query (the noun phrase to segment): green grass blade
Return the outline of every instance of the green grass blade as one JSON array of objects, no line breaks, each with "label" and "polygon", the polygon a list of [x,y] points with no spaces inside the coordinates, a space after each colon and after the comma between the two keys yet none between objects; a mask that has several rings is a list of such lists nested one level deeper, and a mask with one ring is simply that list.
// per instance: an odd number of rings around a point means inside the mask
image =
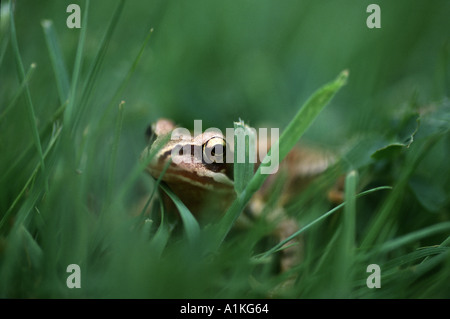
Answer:
[{"label": "green grass blade", "polygon": [[56,80],[56,83],[61,104],[65,102],[68,98],[70,86],[68,73],[65,65],[59,43],[57,36],[56,31],[51,20],[43,20],[41,23],[44,33],[48,49],[54,72]]},{"label": "green grass blade", "polygon": [[95,86],[95,82],[101,69],[107,50],[113,34],[120,18],[123,8],[125,1],[121,0],[118,5],[116,9],[110,22],[104,37],[103,38],[98,51],[90,69],[84,87],[83,87],[81,100],[79,104],[79,109],[77,113],[73,128],[73,132],[79,124],[86,111],[87,106],[91,93]]},{"label": "green grass blade", "polygon": [[110,158],[109,172],[107,186],[107,198],[106,202],[108,203],[111,197],[113,188],[115,171],[116,169],[116,164],[118,148],[121,133],[122,129],[123,119],[123,112],[125,102],[123,100],[119,105],[119,112],[118,112],[116,124],[114,132],[114,138]]},{"label": "green grass blade", "polygon": [[115,99],[117,99],[126,87],[133,74],[137,68],[139,62],[141,58],[154,30],[152,27],[148,32],[146,37],[140,48],[139,52],[134,60],[132,65],[129,70],[124,80],[116,91]]},{"label": "green grass blade", "polygon": [[450,230],[450,222],[443,222],[419,230],[394,239],[387,242],[380,247],[380,252],[386,252],[391,251],[409,243],[419,240],[422,238],[436,234],[441,232]]},{"label": "green grass blade", "polygon": [[13,274],[17,271],[18,265],[25,265],[25,263],[20,263],[25,259],[23,259],[25,251],[26,253],[26,266],[22,266],[28,270],[35,269],[42,265],[42,261],[44,253],[27,229],[27,228],[20,224],[15,227],[15,229],[8,234],[8,243],[2,252],[2,261],[0,264],[0,282],[2,283],[0,286],[0,296],[3,298],[8,295],[11,286],[17,286],[17,279]]},{"label": "green grass blade", "polygon": [[[241,194],[251,179],[254,173],[254,163],[250,159],[250,150],[254,150],[256,156],[256,140],[255,131],[241,121],[234,123],[235,134],[234,137],[234,143],[235,147],[234,152],[234,187],[237,194]],[[242,133],[244,140],[240,142],[244,144],[244,154],[243,162],[241,158],[238,158],[238,153],[243,151],[239,147],[239,137]]]},{"label": "green grass blade", "polygon": [[151,240],[151,247],[156,250],[155,251],[155,256],[160,257],[165,248],[170,237],[170,231],[169,227],[163,219],[158,229],[154,235]]},{"label": "green grass blade", "polygon": [[[316,224],[322,221],[337,211],[341,208],[345,206],[346,202],[343,202],[308,224],[282,241],[267,251],[258,255],[257,258],[265,258],[279,249],[284,245],[310,228]],[[358,198],[364,196],[377,191],[391,189],[391,187],[387,186],[382,186],[375,188],[360,193],[355,197]]]},{"label": "green grass blade", "polygon": [[132,76],[137,68],[139,62],[150,39],[153,32],[153,28],[151,28],[148,33],[137,55],[134,60],[134,61],[127,74],[121,83],[115,91],[116,92],[110,102],[108,106],[101,117],[99,125],[96,125],[98,131],[101,131],[101,128],[108,127],[109,124],[107,123],[110,119],[109,112],[114,109],[113,107],[117,102],[120,98],[120,97],[127,86]]},{"label": "green grass blade", "polygon": [[[322,87],[313,94],[300,109],[284,131],[279,140],[272,146],[265,158],[271,158],[274,149],[279,149],[278,163],[282,161],[288,153],[295,145],[306,130],[311,125],[315,119],[332,98],[346,83],[348,76],[348,71],[343,71],[334,81]],[[254,193],[262,186],[268,175],[261,172],[262,168],[266,166],[264,159],[257,171],[244,190],[238,196],[226,213],[223,219],[219,222],[216,234],[218,235],[218,242],[214,244],[218,247],[222,242],[232,227],[237,218]]]},{"label": "green grass blade", "polygon": [[[15,162],[10,165],[7,170],[0,175],[0,182],[9,179],[16,169],[26,164],[33,155],[33,151],[34,147],[33,142],[28,144],[28,145],[16,159]],[[42,137],[42,140],[46,140],[49,135],[54,131],[55,123],[57,121],[61,118],[65,108],[67,104],[64,104],[57,109],[54,113],[51,119],[44,127],[40,132],[40,136]]]},{"label": "green grass blade", "polygon": [[[162,179],[165,174],[171,163],[170,159],[165,165],[162,170],[161,173],[155,183],[154,183],[152,191],[145,205],[140,214],[140,218],[141,217],[139,222],[142,222],[143,219],[152,199],[157,191],[162,181]],[[163,205],[161,207],[161,224],[164,222]]]},{"label": "green grass blade", "polygon": [[104,127],[103,121],[108,121],[109,117],[107,116],[107,112],[112,108],[111,106],[115,105],[116,101],[120,99],[120,97],[127,86],[138,65],[140,60],[149,41],[153,32],[153,28],[151,28],[147,34],[146,38],[141,46],[139,51],[133,62],[133,63],[123,81],[115,91],[116,92],[111,101],[103,116],[102,117],[102,121],[99,127]]},{"label": "green grass blade", "polygon": [[[437,247],[444,248],[448,248],[450,245],[450,236],[449,236]],[[422,262],[422,263],[428,261],[426,260],[430,257],[425,258]]]},{"label": "green grass blade", "polygon": [[[41,164],[41,169],[45,178],[44,177],[44,182],[46,191],[48,191],[48,176],[46,170],[42,148],[40,139],[35,119],[35,115],[33,103],[31,97],[30,91],[27,85],[25,83],[25,88],[26,106],[28,118],[32,132],[33,138],[39,157]],[[13,50],[17,66],[17,70],[20,82],[25,82],[25,71],[23,65],[18,43],[15,25],[12,0],[10,3],[10,21],[11,43]]]},{"label": "green grass blade", "polygon": [[411,263],[419,259],[425,258],[426,261],[430,256],[437,255],[448,252],[450,248],[448,247],[426,247],[417,250],[413,252],[407,254],[403,256],[398,257],[389,261],[382,265],[382,269],[390,269],[395,268],[401,266],[405,264]]},{"label": "green grass blade", "polygon": [[[35,179],[40,167],[41,163],[38,163],[35,168],[33,172],[27,181],[22,189],[14,200],[11,205],[6,212],[2,217],[0,221],[0,232],[8,219],[9,216],[12,212],[18,203],[25,195],[30,186]],[[45,159],[48,155],[50,151],[54,146],[59,136],[60,136],[61,128],[59,128],[52,137],[52,138],[47,147],[47,148],[44,153],[44,157]],[[37,196],[36,199],[37,201]]]},{"label": "green grass blade", "polygon": [[192,214],[189,210],[184,204],[170,189],[166,184],[162,183],[160,186],[175,204],[180,214],[181,218],[183,222],[187,237],[190,242],[194,244],[197,243],[199,237],[200,231],[200,227],[198,223]]},{"label": "green grass blade", "polygon": [[356,171],[352,171],[347,174],[345,181],[345,202],[342,226],[338,247],[337,246],[339,252],[336,257],[335,264],[336,262],[336,271],[333,273],[336,285],[341,287],[339,293],[345,296],[350,293],[351,286],[348,285],[353,281],[352,273],[355,257],[355,248],[356,230],[355,226],[356,214],[356,191],[358,176]]},{"label": "green grass blade", "polygon": [[[170,238],[171,228],[166,220],[164,210],[164,206],[163,201],[159,201],[160,205],[159,210],[160,208],[161,218],[160,225],[151,240],[151,245],[155,250],[156,256],[160,257]],[[149,198],[148,203],[150,202],[159,186],[164,175],[170,164],[170,160],[169,162],[164,168],[161,174],[155,184],[152,193]],[[146,208],[144,208],[141,215],[141,219],[143,217],[146,210]]]},{"label": "green grass blade", "polygon": [[358,175],[356,171],[352,171],[346,176],[345,185],[345,201],[346,203],[344,213],[344,233],[346,233],[344,241],[344,245],[346,252],[355,249],[356,229],[355,225],[356,223],[356,189],[358,181]]},{"label": "green grass blade", "polygon": [[1,66],[6,52],[7,50],[9,39],[9,37],[5,37],[0,43],[0,66]]},{"label": "green grass blade", "polygon": [[9,27],[10,22],[9,19],[10,19],[9,4],[4,3],[3,5],[0,5],[0,66],[1,66],[7,49],[10,36]]},{"label": "green grass blade", "polygon": [[20,86],[9,103],[0,115],[0,123],[3,119],[7,114],[15,105],[17,101],[27,86],[36,68],[36,64],[32,63],[26,74],[24,79],[20,85]]},{"label": "green grass blade", "polygon": [[69,94],[69,101],[67,106],[65,110],[64,118],[64,122],[67,128],[71,128],[70,124],[72,123],[75,103],[76,93],[78,89],[80,71],[81,69],[83,55],[83,51],[86,37],[89,8],[90,1],[86,0],[85,3],[84,12],[77,49],[74,65],[71,82]]},{"label": "green grass blade", "polygon": [[341,235],[342,228],[338,227],[334,233],[332,237],[327,243],[326,247],[325,248],[320,254],[320,259],[316,262],[314,264],[314,268],[312,272],[312,276],[313,276],[320,273],[326,269],[326,268],[329,264],[331,259],[330,257],[335,251],[335,246],[337,245],[339,238]]}]

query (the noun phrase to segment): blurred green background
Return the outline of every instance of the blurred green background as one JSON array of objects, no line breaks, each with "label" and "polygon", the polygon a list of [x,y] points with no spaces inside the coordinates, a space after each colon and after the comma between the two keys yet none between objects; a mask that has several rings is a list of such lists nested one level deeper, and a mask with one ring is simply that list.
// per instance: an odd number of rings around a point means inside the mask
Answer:
[{"label": "blurred green background", "polygon": [[[368,1],[227,1],[153,1],[149,3],[127,2],[110,45],[96,90],[103,94],[96,94],[90,104],[91,109],[103,109],[128,70],[149,29],[155,30],[138,68],[122,98],[126,101],[126,125],[144,130],[146,125],[160,116],[168,117],[187,127],[193,126],[193,119],[202,119],[207,127],[214,126],[221,128],[239,117],[253,125],[266,124],[283,128],[291,118],[298,107],[313,91],[345,69],[349,69],[351,75],[347,87],[321,116],[313,131],[323,139],[337,142],[357,130],[385,130],[391,111],[405,101],[416,98],[422,103],[439,99],[448,93],[449,1],[380,1],[382,29],[369,29],[366,25]],[[19,43],[25,66],[35,61],[38,66],[34,80],[30,84],[32,96],[44,98],[35,100],[37,117],[45,118],[55,110],[57,95],[54,78],[40,22],[44,19],[53,19],[69,71],[73,66],[79,31],[66,28],[66,8],[70,1],[18,1],[16,18]],[[84,56],[86,69],[91,62],[115,7],[115,1],[93,1],[90,8],[87,38]],[[6,98],[17,84],[13,63],[3,63],[2,68],[2,97]],[[333,134],[323,128],[332,128]],[[137,135],[132,139],[139,140],[141,136]]]},{"label": "blurred green background", "polygon": [[[104,60],[86,104],[86,112],[72,138],[63,140],[75,147],[74,167],[88,175],[82,182],[83,187],[77,188],[75,180],[67,179],[62,167],[49,168],[54,179],[52,190],[43,211],[84,209],[84,204],[75,199],[89,197],[89,208],[100,206],[110,158],[109,148],[113,139],[119,102],[125,101],[122,126],[114,176],[117,190],[136,163],[146,143],[144,134],[148,125],[160,117],[170,118],[182,126],[192,128],[194,119],[203,119],[203,128],[214,127],[224,129],[240,118],[252,126],[284,128],[304,101],[318,88],[333,79],[345,68],[350,72],[349,81],[308,131],[306,137],[330,148],[340,147],[356,136],[368,134],[386,137],[397,130],[398,120],[405,111],[438,103],[450,95],[450,2],[446,0],[348,1],[273,1],[259,0],[225,1],[196,0],[186,1],[126,1],[106,52]],[[73,72],[80,30],[66,28],[67,6],[75,1],[15,0],[15,19],[19,49],[25,69],[35,62],[37,66],[29,84],[38,130],[44,129],[60,106],[55,78],[41,23],[45,19],[52,19],[69,75]],[[26,101],[23,95],[0,123],[0,169],[7,173],[1,181],[0,209],[2,214],[7,211],[29,177],[39,158],[33,150],[24,157],[19,157],[32,143],[32,133],[26,117]],[[96,0],[90,2],[78,98],[112,16],[119,1]],[[0,69],[0,113],[12,98],[20,86],[13,49],[8,44]],[[433,168],[439,184],[448,186],[444,153],[448,140],[438,151],[427,167]],[[130,82],[118,98],[112,99],[133,63],[151,27],[154,30]],[[375,2],[381,7],[381,29],[370,29],[366,26],[367,6]],[[6,295],[25,296],[20,287],[15,295],[5,288]],[[131,204],[139,195],[130,195],[123,205]],[[76,1],[84,15],[85,1]],[[38,179],[35,184],[44,188],[42,181]],[[78,229],[75,223],[71,237]]]}]

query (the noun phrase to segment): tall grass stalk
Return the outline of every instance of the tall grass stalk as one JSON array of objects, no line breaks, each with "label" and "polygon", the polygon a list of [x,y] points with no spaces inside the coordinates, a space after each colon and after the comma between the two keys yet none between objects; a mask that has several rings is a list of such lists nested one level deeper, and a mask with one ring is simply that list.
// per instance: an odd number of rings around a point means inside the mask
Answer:
[{"label": "tall grass stalk", "polygon": [[9,5],[10,19],[11,45],[13,49],[15,59],[17,67],[17,72],[20,82],[25,83],[26,110],[28,119],[32,133],[33,138],[36,149],[37,149],[40,161],[40,166],[44,176],[44,180],[45,190],[48,191],[48,176],[45,165],[44,160],[44,155],[42,149],[41,142],[36,124],[34,107],[30,92],[28,85],[25,80],[26,78],[22,60],[20,53],[19,48],[17,37],[14,17],[13,2],[10,0]]}]

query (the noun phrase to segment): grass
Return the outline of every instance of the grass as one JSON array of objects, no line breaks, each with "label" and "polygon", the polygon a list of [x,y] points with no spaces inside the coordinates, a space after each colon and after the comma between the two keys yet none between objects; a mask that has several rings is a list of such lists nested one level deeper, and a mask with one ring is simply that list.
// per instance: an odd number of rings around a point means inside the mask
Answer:
[{"label": "grass", "polygon": [[[117,0],[114,5],[82,2],[82,29],[69,31],[65,26],[65,8],[70,2],[37,7],[32,1],[2,4],[0,78],[0,170],[0,297],[5,298],[264,298],[270,296],[290,298],[450,298],[449,201],[448,153],[450,105],[445,85],[448,81],[448,38],[443,37],[444,49],[424,36],[413,47],[406,36],[400,50],[413,51],[411,61],[390,52],[397,64],[386,67],[375,62],[380,52],[371,54],[375,66],[365,68],[353,59],[357,44],[350,49],[337,42],[329,45],[351,57],[345,64],[339,54],[333,63],[322,51],[309,55],[295,46],[297,35],[316,42],[317,36],[308,26],[315,25],[307,17],[334,11],[311,4],[308,9],[291,4],[273,11],[270,3],[262,3],[258,11],[265,8],[278,17],[277,38],[258,19],[247,25],[275,42],[254,38],[242,24],[250,19],[228,21],[227,17],[247,17],[247,8],[222,3],[223,14],[200,0],[191,4],[196,10],[181,10],[172,4],[148,5],[150,20],[133,4]],[[280,244],[268,238],[275,225],[261,218],[243,233],[232,228],[237,217],[268,177],[259,171],[249,177],[250,165],[236,167],[238,199],[218,222],[202,227],[168,187],[144,174],[146,161],[139,161],[146,124],[160,116],[179,118],[197,115],[194,105],[201,109],[201,118],[213,125],[230,125],[240,116],[253,126],[259,119],[272,119],[283,128],[278,147],[281,160],[300,139],[311,138],[339,151],[339,161],[286,204],[285,211],[301,225],[299,230]],[[304,261],[283,275],[274,270],[279,253],[295,236],[304,238]],[[437,64],[433,85],[417,80],[414,93],[397,84],[418,70],[407,65],[436,48],[435,63],[423,62],[424,75]],[[180,211],[182,226],[177,228],[157,198],[159,192],[168,193]],[[345,177],[344,203],[332,206],[325,196],[340,175]],[[211,35],[194,21],[210,16],[201,10],[221,16],[212,20],[228,49],[219,41],[211,41]],[[67,266],[75,263],[81,267],[81,289],[66,288]],[[381,289],[368,289],[366,266],[377,263],[381,268]],[[283,196],[283,173],[270,194],[268,210]],[[440,19],[445,11],[419,3],[417,11]],[[305,71],[316,60],[318,73],[291,74],[300,63]],[[273,293],[291,275],[297,276],[292,288]],[[386,22],[398,7],[381,4]],[[298,17],[289,14],[296,11],[307,12],[303,27],[297,27]],[[411,29],[424,23],[412,8]],[[382,28],[385,41],[377,47],[389,46],[392,33]],[[230,55],[237,59],[246,55],[231,69]],[[142,215],[142,199],[152,215]],[[176,26],[189,19],[181,35]],[[439,24],[427,28],[438,37]],[[28,21],[37,27],[28,31],[22,21]],[[236,86],[223,82],[231,73]],[[349,68],[350,76],[345,72],[332,80],[340,70]],[[232,108],[236,101],[249,107]],[[130,16],[139,26],[129,26]],[[289,96],[292,108],[284,107]],[[196,54],[186,49],[194,46]],[[363,33],[369,38],[375,33]]]}]

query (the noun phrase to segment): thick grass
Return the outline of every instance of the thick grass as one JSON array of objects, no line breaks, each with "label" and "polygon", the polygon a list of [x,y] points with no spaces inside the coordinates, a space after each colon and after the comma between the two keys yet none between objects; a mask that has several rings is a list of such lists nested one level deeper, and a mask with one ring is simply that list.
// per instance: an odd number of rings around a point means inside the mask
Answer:
[{"label": "thick grass", "polygon": [[[339,160],[305,190],[292,198],[285,208],[287,214],[299,221],[300,229],[284,242],[278,243],[268,238],[275,226],[262,219],[243,232],[233,230],[234,221],[268,177],[258,172],[249,178],[245,165],[234,172],[240,175],[237,199],[222,219],[206,226],[198,223],[187,209],[165,185],[153,180],[143,171],[147,161],[138,160],[144,145],[145,122],[173,114],[170,105],[182,95],[187,106],[202,101],[194,92],[181,90],[169,71],[150,81],[162,93],[157,97],[142,90],[142,99],[153,106],[151,115],[140,110],[139,83],[163,65],[174,61],[157,54],[166,50],[177,58],[169,38],[151,37],[161,27],[163,35],[177,20],[177,8],[171,5],[152,8],[156,18],[142,30],[135,29],[130,43],[123,15],[139,17],[140,9],[118,0],[110,10],[99,10],[96,3],[88,1],[82,4],[82,28],[69,34],[58,15],[36,23],[36,30],[30,31],[39,41],[39,51],[26,41],[24,26],[17,23],[31,17],[24,7],[2,6],[0,77],[0,147],[1,151],[0,202],[0,296],[6,298],[264,298],[268,297],[313,298],[448,298],[450,274],[449,168],[446,162],[448,157],[450,106],[443,83],[448,83],[448,72],[436,72],[436,89],[430,94],[426,87],[418,87],[417,94],[405,97],[402,86],[385,86],[374,101],[393,105],[401,112],[390,112],[388,107],[375,108],[370,122],[357,109],[364,106],[351,104],[367,99],[368,91],[359,81],[366,70],[356,64],[350,65],[350,77],[345,73],[332,80],[343,67],[324,58],[322,62],[334,72],[321,74],[313,86],[303,85],[301,94],[295,93],[302,81],[294,77],[291,84],[277,88],[300,99],[295,108],[278,111],[286,100],[265,95],[267,87],[276,87],[262,75],[264,70],[274,70],[276,63],[250,49],[248,62],[262,71],[253,78],[244,71],[238,79],[247,79],[245,98],[251,106],[239,110],[247,116],[252,104],[278,103],[254,112],[255,117],[287,117],[279,144],[280,158],[284,158],[298,140],[316,127],[335,144],[340,125],[350,126],[349,132],[340,131]],[[277,252],[295,236],[301,236],[305,244],[303,262],[284,274],[276,272]],[[229,98],[218,79],[206,81],[201,71],[188,77],[192,87],[210,85],[203,95]],[[331,205],[325,196],[340,175],[345,178],[344,203]],[[175,223],[157,199],[158,192],[165,192],[172,198],[180,212],[182,219]],[[381,289],[370,289],[366,286],[367,268],[371,263],[381,266]],[[66,288],[67,266],[75,263],[81,267],[81,289]],[[288,44],[294,40],[295,20],[286,10],[283,28],[293,31],[283,33]],[[219,54],[220,43],[207,40],[215,62],[230,62],[226,57],[234,51]],[[275,184],[267,204],[270,210],[282,195],[283,176]],[[207,66],[187,55],[179,75]],[[229,116],[221,101],[213,111],[204,110],[207,120]],[[236,31],[229,21],[224,36],[244,43],[249,40]],[[329,118],[340,105],[345,115],[324,123],[322,116]],[[204,17],[205,3],[197,1],[199,14],[189,13],[192,19]],[[245,14],[245,8],[224,5],[229,14]],[[436,64],[448,71],[448,49]],[[286,290],[277,289],[294,274],[297,280]],[[174,117],[188,116],[185,110],[179,108]],[[143,215],[142,201],[147,204],[150,215]],[[428,14],[440,17],[435,9],[426,7]],[[364,131],[350,124],[359,119]],[[166,81],[173,86],[164,87],[157,81]],[[377,84],[366,76],[374,91]],[[209,73],[226,75],[221,69]],[[211,36],[205,31],[197,39]],[[264,52],[262,39],[257,50]],[[148,65],[159,65],[148,72]]]}]

